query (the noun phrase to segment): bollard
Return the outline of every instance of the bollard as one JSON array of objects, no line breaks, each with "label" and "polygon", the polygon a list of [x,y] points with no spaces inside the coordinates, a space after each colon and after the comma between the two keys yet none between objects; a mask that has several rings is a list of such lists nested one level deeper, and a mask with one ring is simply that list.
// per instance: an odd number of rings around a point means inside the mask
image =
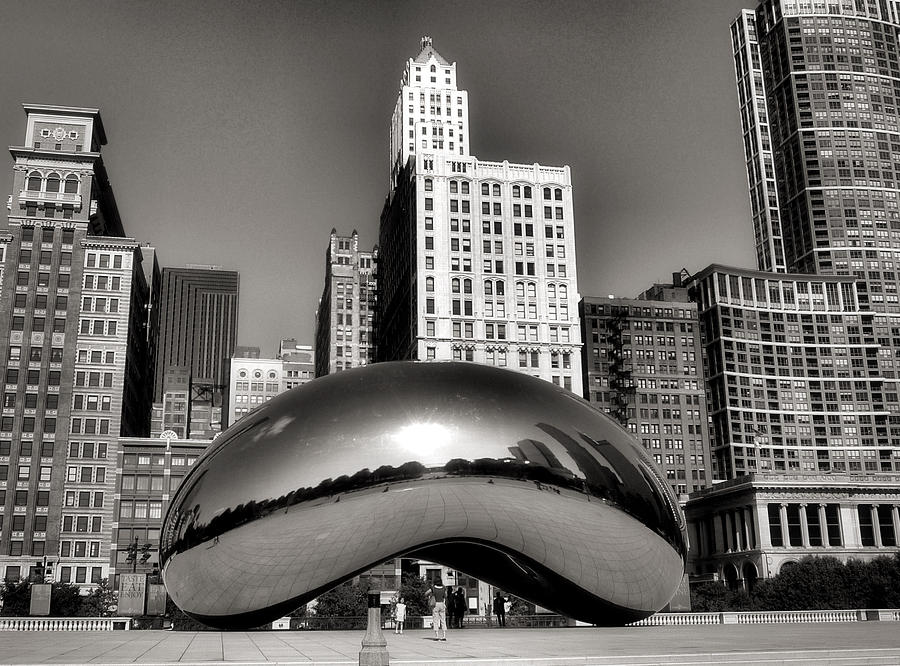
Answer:
[{"label": "bollard", "polygon": [[389,654],[387,650],[387,644],[381,629],[380,591],[369,591],[367,598],[368,603],[367,626],[366,633],[362,641],[362,648],[359,654],[359,666],[389,666]]}]

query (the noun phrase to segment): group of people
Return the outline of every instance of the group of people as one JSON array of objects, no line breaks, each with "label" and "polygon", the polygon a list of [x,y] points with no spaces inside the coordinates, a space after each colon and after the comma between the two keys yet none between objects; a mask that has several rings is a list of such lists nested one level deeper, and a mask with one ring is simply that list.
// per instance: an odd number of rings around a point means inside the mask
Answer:
[{"label": "group of people", "polygon": [[[436,641],[446,641],[446,628],[463,628],[463,618],[468,610],[466,594],[462,587],[456,589],[450,588],[445,588],[441,582],[436,582],[427,592],[428,603],[432,610],[433,629]],[[497,590],[495,592],[491,608],[497,617],[498,626],[506,627],[506,614],[512,603]],[[394,633],[399,634],[403,633],[407,607],[403,597],[400,597],[395,605],[394,612],[395,626]]]}]

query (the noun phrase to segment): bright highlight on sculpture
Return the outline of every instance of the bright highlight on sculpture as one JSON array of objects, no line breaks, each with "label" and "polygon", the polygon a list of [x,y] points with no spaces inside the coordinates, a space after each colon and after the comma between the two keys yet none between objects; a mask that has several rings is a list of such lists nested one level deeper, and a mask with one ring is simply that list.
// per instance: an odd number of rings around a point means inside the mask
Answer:
[{"label": "bright highlight on sculpture", "polygon": [[343,581],[397,555],[419,557],[463,571],[546,608],[588,622],[607,625],[632,622],[658,611],[670,600],[682,576],[687,547],[683,520],[670,489],[645,453],[619,425],[570,392],[525,374],[468,363],[396,363],[378,364],[324,377],[276,397],[220,435],[177,490],[165,519],[161,547],[162,571],[168,592],[179,607],[206,624],[223,628],[248,628],[276,619]]}]

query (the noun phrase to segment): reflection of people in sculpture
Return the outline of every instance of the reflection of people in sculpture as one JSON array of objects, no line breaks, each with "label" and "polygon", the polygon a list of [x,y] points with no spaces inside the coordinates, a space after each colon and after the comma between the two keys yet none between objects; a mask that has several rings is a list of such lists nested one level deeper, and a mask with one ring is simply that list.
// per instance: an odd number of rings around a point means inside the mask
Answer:
[{"label": "reflection of people in sculpture", "polygon": [[435,635],[435,640],[441,640],[446,641],[446,600],[447,592],[439,579],[430,589],[427,594],[434,602],[432,613],[433,615],[433,627]]},{"label": "reflection of people in sculpture", "polygon": [[403,597],[400,597],[395,606],[395,633],[402,634],[405,620],[406,610],[406,605]]},{"label": "reflection of people in sculpture", "polygon": [[506,625],[505,617],[506,607],[505,609],[506,600],[501,595],[499,590],[496,590],[493,601],[493,611],[497,618],[499,627],[505,627]]}]

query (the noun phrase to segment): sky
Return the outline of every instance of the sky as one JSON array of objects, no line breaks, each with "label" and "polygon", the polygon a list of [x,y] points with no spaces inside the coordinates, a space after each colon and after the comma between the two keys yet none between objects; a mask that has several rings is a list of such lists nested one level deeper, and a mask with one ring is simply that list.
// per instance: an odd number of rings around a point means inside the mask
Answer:
[{"label": "sky", "polygon": [[[369,2],[90,0],[75,3],[33,0],[0,3],[0,141],[21,146],[25,130],[23,102],[100,108],[108,140],[102,152],[127,235],[157,247],[160,265],[213,264],[241,272],[239,344],[261,347],[263,357],[273,357],[282,336],[313,344],[315,313],[324,278],[326,248],[332,227],[343,235],[358,230],[363,248],[377,244],[378,221],[389,186],[389,126],[405,62],[419,52],[421,36],[431,35],[435,49],[457,67],[457,84],[469,94],[471,154],[482,160],[571,166],[576,233],[578,285],[581,296],[633,296],[684,267],[693,273],[713,262],[752,268],[755,262],[729,34],[730,21],[753,0],[660,0]],[[13,175],[10,158],[0,192],[9,196]]]}]

